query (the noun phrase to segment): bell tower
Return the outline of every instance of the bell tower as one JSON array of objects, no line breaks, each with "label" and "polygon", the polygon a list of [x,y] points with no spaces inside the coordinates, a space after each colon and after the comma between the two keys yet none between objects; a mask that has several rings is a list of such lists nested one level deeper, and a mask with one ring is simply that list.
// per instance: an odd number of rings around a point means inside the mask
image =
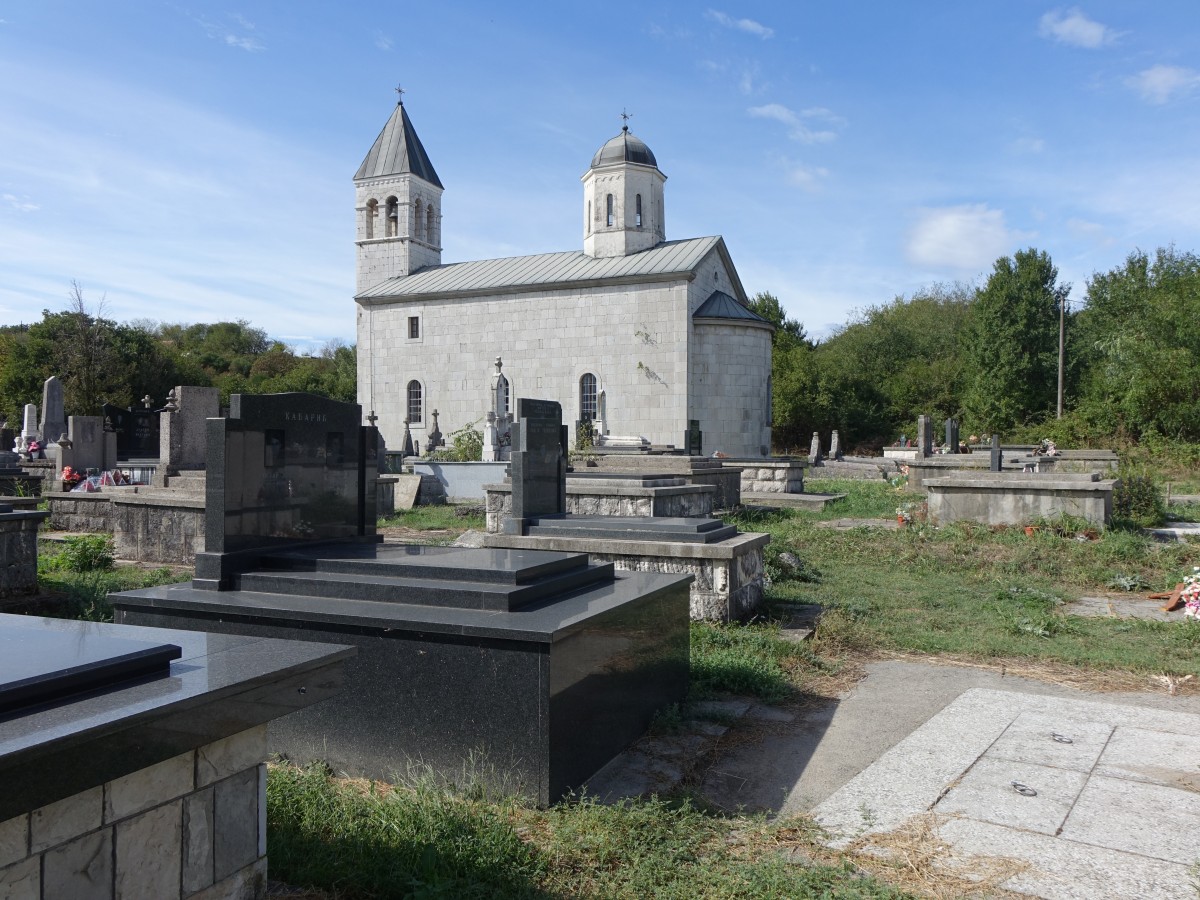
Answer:
[{"label": "bell tower", "polygon": [[443,187],[403,105],[402,89],[396,88],[401,98],[354,177],[356,197],[356,294],[391,278],[406,276],[422,268],[441,264],[441,198]]}]

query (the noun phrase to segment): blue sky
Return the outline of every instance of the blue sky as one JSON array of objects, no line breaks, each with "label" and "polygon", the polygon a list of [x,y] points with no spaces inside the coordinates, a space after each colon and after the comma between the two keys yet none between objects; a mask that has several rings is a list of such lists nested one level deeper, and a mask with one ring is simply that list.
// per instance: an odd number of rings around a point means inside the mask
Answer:
[{"label": "blue sky", "polygon": [[194,322],[242,318],[300,349],[354,339],[352,175],[393,109],[396,84],[443,183],[443,258],[445,262],[581,248],[581,177],[595,149],[620,130],[622,108],[632,113],[631,129],[652,147],[665,174],[667,238],[723,234],[748,292],[773,291],[810,332],[821,336],[860,309],[941,281],[980,282],[996,258],[1030,245],[1048,251],[1080,300],[1088,275],[1119,265],[1134,248],[1200,251],[1200,13],[1193,2],[1051,4],[1022,2],[737,3],[608,2],[600,4],[375,3],[107,4],[0,2],[0,324],[37,321],[43,309],[65,309],[72,279],[113,319]]}]

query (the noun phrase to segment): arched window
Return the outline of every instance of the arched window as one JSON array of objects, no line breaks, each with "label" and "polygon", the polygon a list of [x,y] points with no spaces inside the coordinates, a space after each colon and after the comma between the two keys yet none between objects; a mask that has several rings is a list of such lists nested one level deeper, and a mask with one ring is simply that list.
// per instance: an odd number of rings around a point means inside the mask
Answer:
[{"label": "arched window", "polygon": [[639,193],[636,197],[636,227],[642,227],[642,197]]},{"label": "arched window", "polygon": [[597,380],[595,375],[591,373],[585,373],[581,378],[579,383],[580,391],[579,395],[580,419],[584,421],[591,421],[597,418]]},{"label": "arched window", "polygon": [[422,423],[423,400],[422,393],[422,387],[419,381],[413,380],[407,384],[407,417],[410,424]]},{"label": "arched window", "polygon": [[378,201],[374,199],[370,199],[367,203],[365,213],[365,239],[373,239],[375,232],[375,221],[378,215]]},{"label": "arched window", "polygon": [[423,205],[421,200],[417,199],[415,206],[414,225],[413,236],[419,239],[424,237],[424,224]]},{"label": "arched window", "polygon": [[607,226],[612,227],[614,224],[614,199],[612,194],[608,194],[606,202],[607,216]]},{"label": "arched window", "polygon": [[396,197],[392,196],[385,201],[386,223],[386,237],[396,237],[398,234],[398,201]]},{"label": "arched window", "polygon": [[436,244],[436,234],[435,236],[436,222],[435,211],[432,203],[427,205],[426,214],[426,227],[425,232],[427,241],[432,244]]}]

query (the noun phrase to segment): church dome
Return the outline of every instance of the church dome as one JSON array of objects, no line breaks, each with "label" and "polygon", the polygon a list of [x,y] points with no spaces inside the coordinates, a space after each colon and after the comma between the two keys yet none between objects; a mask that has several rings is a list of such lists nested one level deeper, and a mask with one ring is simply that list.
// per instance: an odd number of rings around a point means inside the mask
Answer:
[{"label": "church dome", "polygon": [[656,158],[648,146],[640,139],[630,133],[626,125],[620,134],[609,140],[596,152],[591,163],[592,168],[624,162],[646,165],[657,168]]}]

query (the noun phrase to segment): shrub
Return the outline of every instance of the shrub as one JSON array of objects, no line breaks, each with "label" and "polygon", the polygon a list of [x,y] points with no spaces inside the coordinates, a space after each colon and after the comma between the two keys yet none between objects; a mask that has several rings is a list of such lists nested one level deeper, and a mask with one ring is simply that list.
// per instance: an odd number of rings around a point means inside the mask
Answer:
[{"label": "shrub", "polygon": [[1166,512],[1164,497],[1153,477],[1143,470],[1128,466],[1123,466],[1118,474],[1118,483],[1114,486],[1113,497],[1113,517],[1119,519],[1123,519],[1143,527],[1150,527],[1161,524],[1165,520]]},{"label": "shrub", "polygon": [[77,572],[107,571],[113,568],[115,561],[114,541],[109,535],[94,534],[69,537],[65,539],[61,557],[63,565],[70,571]]},{"label": "shrub", "polygon": [[449,435],[450,445],[429,454],[429,458],[433,460],[461,462],[473,462],[482,460],[483,440],[483,434],[471,423]]}]

